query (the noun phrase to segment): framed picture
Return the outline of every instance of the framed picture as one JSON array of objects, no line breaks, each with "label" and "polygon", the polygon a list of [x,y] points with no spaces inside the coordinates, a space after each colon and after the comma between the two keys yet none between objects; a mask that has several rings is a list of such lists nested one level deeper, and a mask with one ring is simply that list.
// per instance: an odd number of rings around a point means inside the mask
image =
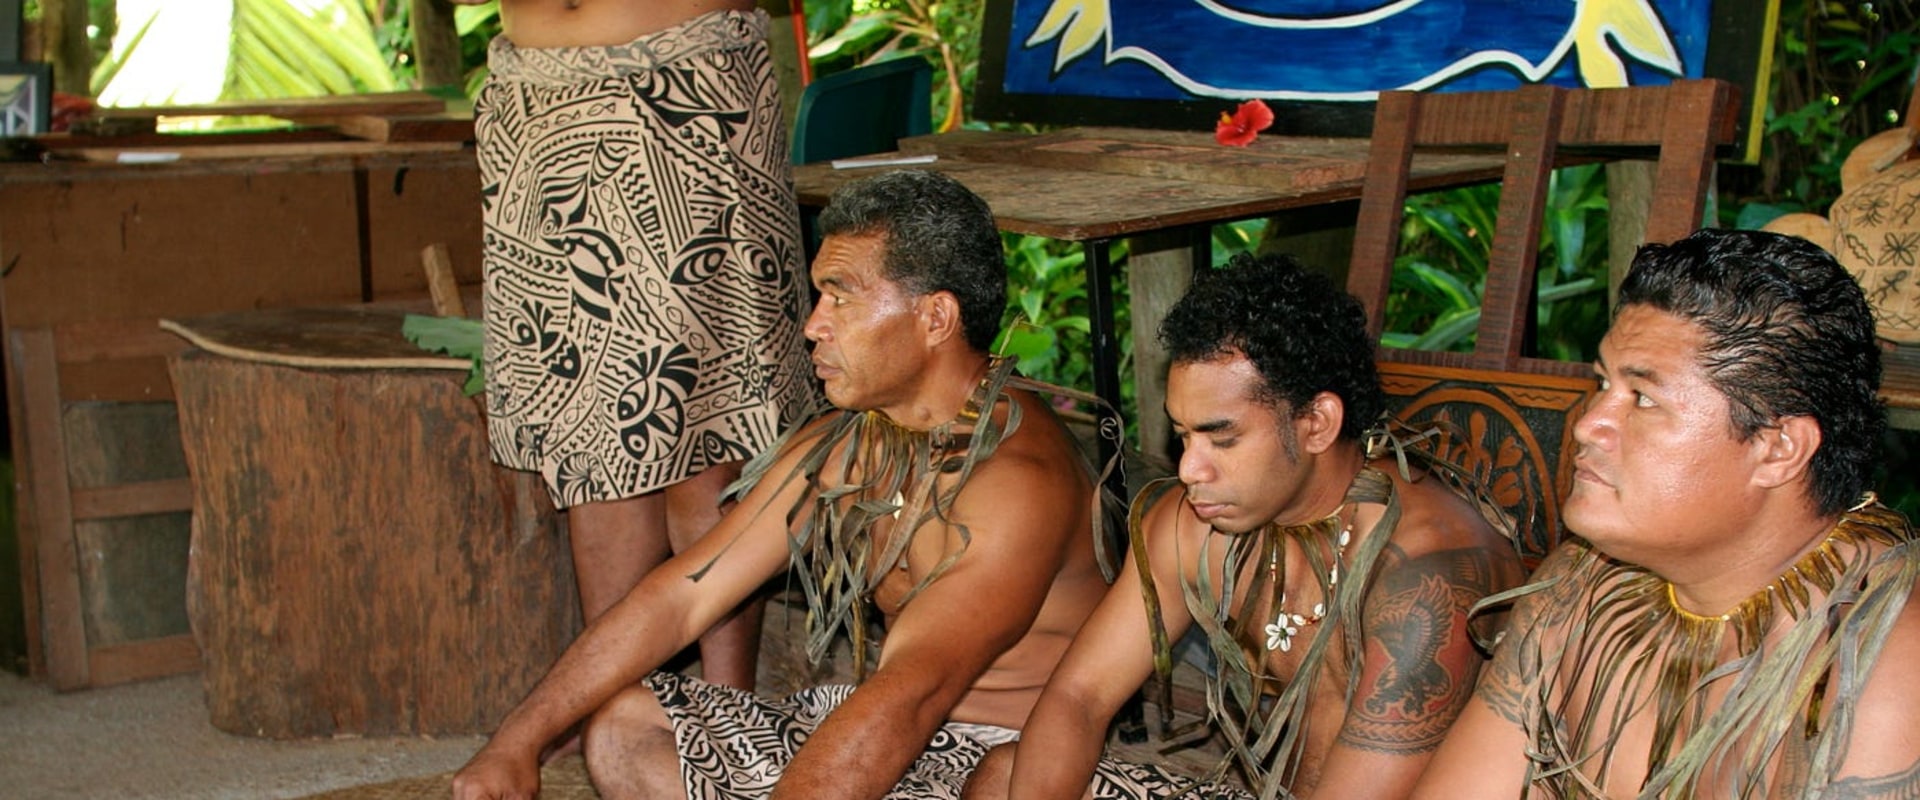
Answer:
[{"label": "framed picture", "polygon": [[1364,137],[1370,130],[1374,99],[1381,90],[1465,91],[1514,88],[1530,82],[1589,87],[1667,83],[1677,78],[1716,77],[1741,86],[1749,151],[1756,151],[1762,111],[1751,98],[1762,97],[1779,0],[1176,0],[988,0],[974,112],[981,119],[1057,125],[1109,125],[1209,130],[1221,113],[1248,99],[1261,98],[1276,112],[1275,134]]},{"label": "framed picture", "polygon": [[51,115],[52,74],[50,65],[42,63],[0,63],[0,136],[28,136],[48,132]]}]

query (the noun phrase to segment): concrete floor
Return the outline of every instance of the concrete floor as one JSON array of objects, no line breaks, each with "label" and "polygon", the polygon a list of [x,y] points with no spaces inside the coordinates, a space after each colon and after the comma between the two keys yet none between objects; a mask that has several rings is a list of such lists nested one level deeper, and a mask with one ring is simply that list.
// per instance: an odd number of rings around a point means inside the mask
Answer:
[{"label": "concrete floor", "polygon": [[143,798],[174,800],[263,800],[300,797],[332,789],[445,772],[458,768],[484,743],[483,737],[347,739],[279,741],[233,736],[210,726],[198,673],[133,684],[64,694],[11,673],[0,673],[0,799],[53,800],[64,798]]}]

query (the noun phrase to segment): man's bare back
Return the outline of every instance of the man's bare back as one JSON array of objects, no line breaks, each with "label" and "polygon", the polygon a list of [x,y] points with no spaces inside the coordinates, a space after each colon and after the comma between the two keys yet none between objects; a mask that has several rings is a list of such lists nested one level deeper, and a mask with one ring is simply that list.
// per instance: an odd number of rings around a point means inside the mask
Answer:
[{"label": "man's bare back", "polygon": [[754,0],[501,0],[500,9],[503,34],[519,48],[585,47],[623,44],[647,34],[667,29],[703,14],[719,11],[748,11],[754,8]]}]

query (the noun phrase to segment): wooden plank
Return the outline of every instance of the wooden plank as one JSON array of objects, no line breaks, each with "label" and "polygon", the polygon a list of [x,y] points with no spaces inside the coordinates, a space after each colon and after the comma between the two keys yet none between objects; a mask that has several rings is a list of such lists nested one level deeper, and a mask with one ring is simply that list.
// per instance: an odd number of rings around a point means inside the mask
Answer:
[{"label": "wooden plank", "polygon": [[[36,328],[87,322],[154,319],[162,315],[188,315],[241,308],[282,307],[332,298],[347,302],[360,296],[352,172],[345,170],[293,171],[255,162],[247,171],[199,172],[184,168],[160,167],[139,173],[116,168],[101,171],[114,179],[16,183],[9,180],[0,195],[0,241],[5,241],[7,265],[0,314],[9,328]],[[86,176],[88,169],[65,169],[49,174]]]},{"label": "wooden plank", "polygon": [[415,116],[364,115],[314,118],[303,122],[333,128],[346,136],[365,141],[384,142],[467,142],[475,140],[472,113],[449,111],[440,114]]},{"label": "wooden plank", "polygon": [[369,368],[469,370],[469,359],[438,355],[419,349],[401,334],[405,313],[393,309],[364,306],[276,309],[222,313],[177,321],[165,320],[161,324],[206,351],[241,360],[311,368]]},{"label": "wooden plank", "polygon": [[[1208,133],[1117,128],[1076,128],[1037,136],[993,136],[940,134],[903,141],[902,152],[927,153],[974,162],[1011,164],[1086,173],[1099,173],[1259,188],[1285,194],[1316,192],[1339,186],[1359,186],[1366,174],[1367,140],[1302,137],[1262,137],[1245,147],[1223,147]],[[1490,178],[1498,173],[1499,161],[1484,154],[1423,154],[1418,171],[1429,176],[1482,168]]]},{"label": "wooden plank", "polygon": [[236,145],[283,144],[340,141],[343,135],[338,131],[320,128],[300,128],[291,130],[214,133],[172,133],[144,132],[92,135],[77,132],[43,134],[35,137],[36,141],[61,156],[63,151],[88,148],[100,149],[149,148],[165,150]]},{"label": "wooden plank", "polygon": [[366,114],[419,115],[439,113],[446,109],[447,99],[422,91],[401,91],[396,92],[257,100],[237,100],[188,105],[95,108],[94,116],[105,118],[129,117],[146,118],[169,116],[210,116],[255,115],[287,118],[320,117]]},{"label": "wooden plank", "polygon": [[1371,167],[1364,181],[1355,230],[1369,233],[1365,236],[1356,236],[1348,273],[1347,290],[1360,300],[1367,313],[1369,338],[1378,341],[1383,330],[1392,269],[1399,244],[1414,143],[1411,134],[1422,110],[1415,94],[1399,92],[1382,93],[1376,105],[1376,118],[1368,163]]},{"label": "wooden plank", "polygon": [[[34,485],[28,447],[28,424],[23,401],[28,396],[21,370],[20,358],[14,356],[3,359],[7,387],[10,455],[15,466],[13,485],[5,488],[14,498],[15,539],[18,552],[20,587],[26,643],[27,674],[36,680],[46,677],[46,666],[43,639],[41,590],[39,584],[37,545],[38,534],[37,507],[33,502]],[[0,347],[12,348],[12,336],[0,336]]]},{"label": "wooden plank", "polygon": [[[1488,266],[1473,361],[1476,367],[1492,370],[1514,370],[1526,347],[1526,336],[1536,303],[1536,273],[1538,246],[1557,146],[1553,133],[1559,126],[1569,93],[1563,88],[1535,84],[1515,90],[1511,110],[1506,173],[1502,181],[1494,239]],[[1443,122],[1429,117],[1437,109],[1421,115],[1422,124]]]},{"label": "wooden plank", "polygon": [[155,357],[163,358],[178,352],[188,346],[180,338],[162,329],[157,318],[106,320],[59,325],[54,328],[56,355],[61,365]]},{"label": "wooden plank", "polygon": [[64,691],[85,687],[90,681],[87,640],[82,614],[78,558],[75,544],[64,436],[60,423],[62,412],[53,333],[45,327],[12,331],[12,355],[19,367],[26,396],[22,398],[29,466],[33,476],[34,528],[47,673],[55,689]]},{"label": "wooden plank", "polygon": [[456,280],[447,246],[442,243],[433,243],[422,249],[422,260],[432,298],[435,314],[444,317],[467,317],[463,298]]},{"label": "wooden plank", "polygon": [[482,240],[481,185],[477,162],[469,154],[466,158],[370,165],[365,171],[365,193],[361,198],[367,220],[366,247],[370,260],[369,295],[374,299],[428,292],[429,288],[420,258],[421,249],[437,242],[447,246],[455,279],[462,284],[481,283]]},{"label": "wooden plank", "polygon": [[164,358],[156,356],[121,360],[100,360],[64,365],[59,372],[59,393],[65,403],[95,402],[142,402],[165,401],[172,397],[172,389]]},{"label": "wooden plank", "polygon": [[202,664],[200,652],[192,634],[184,634],[96,648],[89,653],[90,671],[94,677],[92,685],[97,687],[121,684],[199,670]]},{"label": "wooden plank", "polygon": [[[1661,86],[1575,93],[1561,117],[1557,137],[1560,147],[1650,148],[1664,144],[1667,132],[1662,121],[1673,114],[1701,113],[1702,126],[1691,135],[1698,137],[1703,131],[1714,145],[1733,145],[1739,117],[1737,104],[1714,105],[1716,97],[1730,97],[1734,87],[1722,81],[1708,79]],[[1425,101],[1444,116],[1427,118],[1415,131],[1415,141],[1422,146],[1479,146],[1502,139],[1507,121],[1514,113],[1514,104],[1523,101],[1512,91],[1433,93]]]},{"label": "wooden plank", "polygon": [[397,152],[458,152],[464,146],[460,141],[373,142],[353,140],[288,144],[229,145],[220,147],[178,148],[152,147],[124,148],[75,148],[66,152],[86,161],[105,163],[125,163],[128,159],[159,158],[184,161],[356,155],[371,154],[391,154]]},{"label": "wooden plank", "polygon": [[1181,232],[1162,232],[1130,240],[1128,270],[1130,322],[1132,328],[1136,421],[1141,455],[1157,466],[1171,465],[1174,454],[1172,428],[1164,408],[1167,373],[1171,361],[1158,339],[1158,323],[1190,286],[1195,268],[1206,269],[1208,230],[1198,229]]},{"label": "wooden plank", "polygon": [[72,494],[72,515],[75,522],[118,517],[192,510],[192,483],[190,479],[148,481],[88,489],[75,489]]}]

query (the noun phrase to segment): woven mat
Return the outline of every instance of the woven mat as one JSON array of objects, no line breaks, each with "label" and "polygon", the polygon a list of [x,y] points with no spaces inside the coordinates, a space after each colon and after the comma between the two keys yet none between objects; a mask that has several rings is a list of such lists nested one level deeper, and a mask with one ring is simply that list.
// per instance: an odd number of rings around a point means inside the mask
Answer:
[{"label": "woven mat", "polygon": [[[437,775],[397,780],[378,784],[334,790],[309,796],[301,800],[445,800],[450,796],[451,772]],[[540,800],[599,800],[599,796],[590,783],[583,759],[578,754],[557,758],[542,767]]]}]

